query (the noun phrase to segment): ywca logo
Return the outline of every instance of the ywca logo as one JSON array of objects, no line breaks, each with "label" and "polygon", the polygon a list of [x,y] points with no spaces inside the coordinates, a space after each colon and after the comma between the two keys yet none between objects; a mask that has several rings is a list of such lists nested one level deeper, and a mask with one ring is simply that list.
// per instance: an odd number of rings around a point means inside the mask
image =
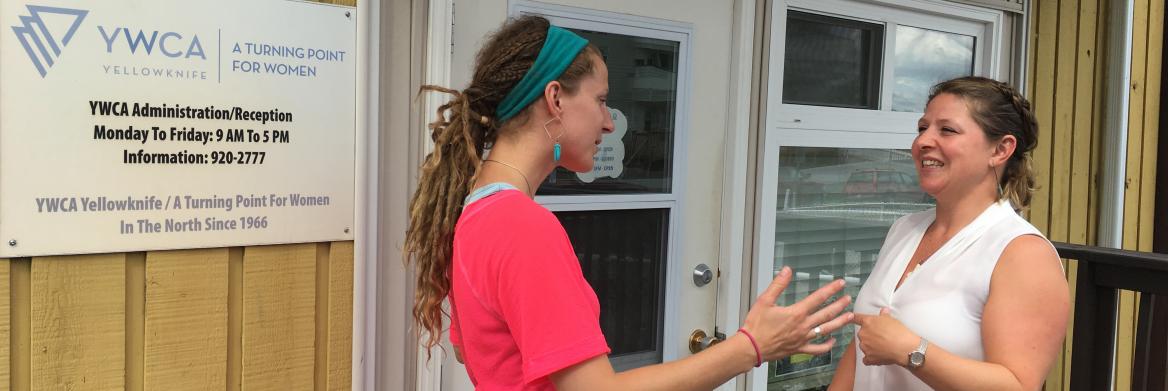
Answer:
[{"label": "ywca logo", "polygon": [[[30,5],[26,5],[31,15],[19,17],[22,25],[12,26],[12,28],[33,64],[37,69],[42,78],[47,74],[48,69],[54,65],[55,59],[59,57],[63,48],[69,43],[74,34],[89,11],[85,10]],[[50,16],[50,20],[55,22],[62,16],[72,16],[73,20],[65,31],[49,31],[51,26],[61,30],[61,23],[46,23],[44,16]]]}]

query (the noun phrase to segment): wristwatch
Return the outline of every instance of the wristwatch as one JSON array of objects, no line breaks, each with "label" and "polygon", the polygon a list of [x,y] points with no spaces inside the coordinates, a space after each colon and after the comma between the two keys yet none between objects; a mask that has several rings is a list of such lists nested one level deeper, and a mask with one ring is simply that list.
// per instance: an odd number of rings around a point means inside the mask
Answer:
[{"label": "wristwatch", "polygon": [[925,358],[926,350],[928,346],[928,341],[922,337],[920,344],[917,349],[912,352],[908,354],[908,369],[916,369],[921,367],[925,362]]}]

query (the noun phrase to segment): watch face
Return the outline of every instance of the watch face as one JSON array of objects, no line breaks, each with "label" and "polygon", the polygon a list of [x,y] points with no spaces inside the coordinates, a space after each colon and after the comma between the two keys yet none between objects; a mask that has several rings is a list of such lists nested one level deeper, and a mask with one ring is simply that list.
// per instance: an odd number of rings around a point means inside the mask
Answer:
[{"label": "watch face", "polygon": [[909,364],[914,367],[922,366],[924,359],[924,354],[920,352],[912,352],[909,357]]}]

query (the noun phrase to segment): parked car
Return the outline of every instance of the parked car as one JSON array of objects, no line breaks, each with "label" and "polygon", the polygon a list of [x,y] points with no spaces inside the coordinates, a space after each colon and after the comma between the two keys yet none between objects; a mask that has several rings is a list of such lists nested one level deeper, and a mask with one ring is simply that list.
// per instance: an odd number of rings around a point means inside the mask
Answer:
[{"label": "parked car", "polygon": [[790,167],[780,166],[779,171],[778,196],[779,197],[778,208],[783,209],[791,207],[804,207],[821,205],[824,201],[824,187],[822,184],[809,180],[810,174],[804,173]]},{"label": "parked car", "polygon": [[888,169],[866,169],[851,173],[844,187],[844,193],[848,199],[853,200],[887,202],[925,202],[929,196],[920,190],[915,177],[900,171]]}]

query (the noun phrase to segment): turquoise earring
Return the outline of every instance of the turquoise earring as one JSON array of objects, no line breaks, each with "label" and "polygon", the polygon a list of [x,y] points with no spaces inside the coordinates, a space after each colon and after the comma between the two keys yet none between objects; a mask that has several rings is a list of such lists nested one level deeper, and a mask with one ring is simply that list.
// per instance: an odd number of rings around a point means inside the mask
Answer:
[{"label": "turquoise earring", "polygon": [[555,120],[559,120],[559,117],[556,117],[549,120],[543,124],[543,127],[550,140],[554,143],[553,148],[553,156],[554,162],[559,162],[561,157],[561,144],[557,141],[563,134],[563,130],[557,137],[552,137],[546,125]]}]

